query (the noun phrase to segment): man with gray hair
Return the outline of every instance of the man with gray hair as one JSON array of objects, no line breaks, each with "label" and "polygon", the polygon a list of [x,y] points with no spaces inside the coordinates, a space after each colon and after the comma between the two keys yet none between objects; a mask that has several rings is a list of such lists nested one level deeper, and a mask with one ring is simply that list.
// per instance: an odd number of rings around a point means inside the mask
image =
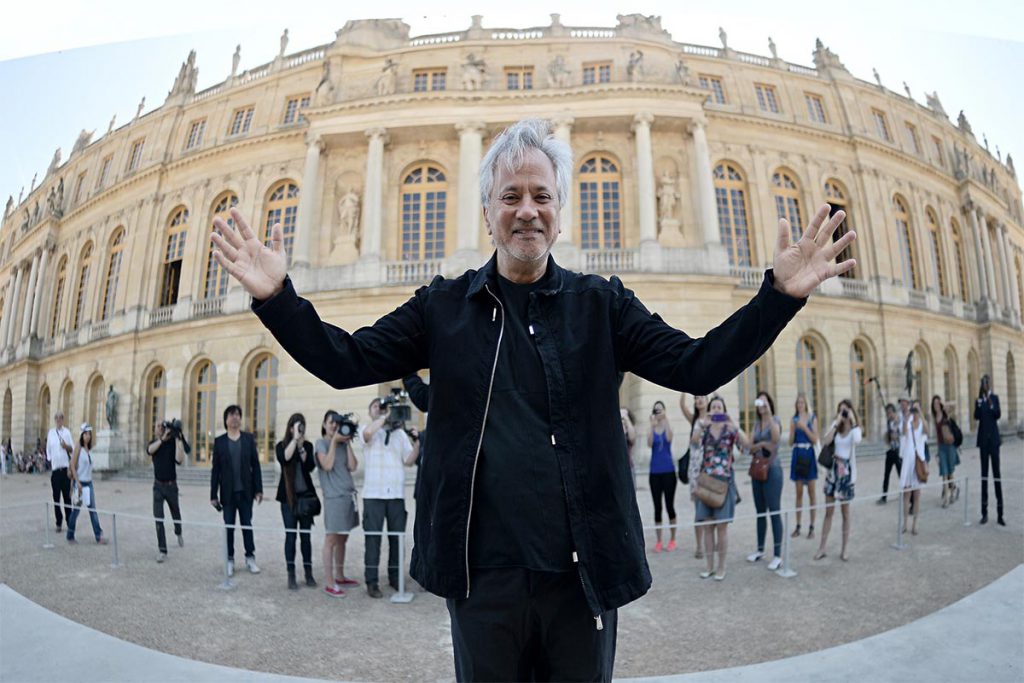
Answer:
[{"label": "man with gray hair", "polygon": [[216,218],[215,258],[253,296],[253,310],[281,344],[305,369],[338,389],[377,384],[430,368],[430,431],[419,482],[411,573],[427,590],[446,598],[452,626],[456,675],[459,680],[611,680],[615,653],[617,608],[644,595],[652,584],[619,415],[619,374],[628,371],[672,390],[705,395],[731,380],[762,355],[820,282],[855,267],[852,260],[837,264],[832,260],[856,238],[852,231],[832,243],[832,234],[846,216],[841,210],[828,220],[829,205],[822,205],[797,243],[791,243],[789,222],[780,219],[776,258],[755,298],[702,338],[694,340],[653,314],[619,280],[570,272],[556,265],[549,252],[560,231],[559,213],[567,198],[573,169],[571,148],[553,136],[547,121],[523,120],[498,135],[480,166],[480,185],[484,218],[496,252],[484,266],[453,279],[437,278],[375,324],[350,333],[321,321],[311,303],[297,296],[287,274],[281,227],[273,226],[270,246],[265,246],[235,209],[231,213],[238,230]]},{"label": "man with gray hair", "polygon": [[[62,411],[57,411],[54,416],[54,427],[48,431],[45,448],[45,456],[51,467],[51,488],[57,534],[61,533],[64,516],[70,517],[71,501],[71,480],[69,476],[68,469],[73,448],[73,440],[71,432],[64,424],[65,417]],[[59,504],[63,496],[64,508]]]}]

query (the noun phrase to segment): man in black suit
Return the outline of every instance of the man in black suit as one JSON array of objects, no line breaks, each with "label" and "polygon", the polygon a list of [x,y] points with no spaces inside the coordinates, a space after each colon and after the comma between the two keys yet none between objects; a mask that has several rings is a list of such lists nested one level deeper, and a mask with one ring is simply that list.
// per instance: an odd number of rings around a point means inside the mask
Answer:
[{"label": "man in black suit", "polygon": [[998,424],[1001,414],[998,396],[991,391],[991,383],[988,375],[984,375],[981,380],[979,395],[975,405],[974,418],[978,421],[977,442],[980,452],[982,480],[981,506],[982,516],[979,524],[987,524],[989,462],[991,459],[992,473],[997,504],[997,524],[1005,526],[1003,515],[1003,500],[1000,476],[1000,457],[999,453],[1001,442]]},{"label": "man in black suit", "polygon": [[[238,405],[232,405],[224,410],[224,423],[227,433],[216,438],[213,451],[211,479],[211,505],[219,511],[222,507],[224,521],[227,527],[228,567],[229,576],[234,574],[234,527],[237,515],[243,527],[251,527],[253,500],[262,503],[262,476],[254,436],[250,433],[241,431],[242,411]],[[252,528],[242,528],[246,559],[246,565],[250,573],[256,574],[261,571],[255,562],[255,549]]]}]

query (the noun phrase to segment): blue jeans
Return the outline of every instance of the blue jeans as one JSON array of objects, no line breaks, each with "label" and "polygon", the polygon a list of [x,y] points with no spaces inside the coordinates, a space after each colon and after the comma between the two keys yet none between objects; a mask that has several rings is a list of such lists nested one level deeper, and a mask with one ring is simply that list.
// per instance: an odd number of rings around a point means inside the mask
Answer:
[{"label": "blue jeans", "polygon": [[[89,503],[88,507],[94,535],[97,541],[102,537],[102,530],[100,526],[99,517],[96,511],[96,501],[93,482],[81,482],[83,490],[89,488]],[[66,536],[67,540],[73,540],[75,536],[76,525],[78,517],[81,511],[81,507],[75,507],[69,512]]]},{"label": "blue jeans", "polygon": [[[764,482],[752,480],[753,496],[757,513],[762,514],[769,511],[776,512],[780,510],[781,494],[783,486],[783,470],[777,463],[769,468],[768,479]],[[774,557],[781,557],[782,535],[782,523],[780,515],[771,515],[772,533],[774,544]],[[764,548],[767,528],[766,517],[757,517],[757,546],[759,552],[763,552]]]}]

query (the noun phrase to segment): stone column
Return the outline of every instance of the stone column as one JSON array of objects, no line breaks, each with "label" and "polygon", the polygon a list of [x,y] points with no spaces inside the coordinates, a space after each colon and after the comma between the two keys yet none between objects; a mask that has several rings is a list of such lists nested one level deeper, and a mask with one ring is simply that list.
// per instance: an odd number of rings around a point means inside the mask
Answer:
[{"label": "stone column", "polygon": [[3,313],[0,319],[0,354],[6,347],[6,337],[12,315],[11,307],[13,303],[12,299],[13,283],[11,283],[3,290]]},{"label": "stone column", "polygon": [[292,265],[310,266],[311,261],[312,233],[318,221],[320,212],[319,192],[320,160],[324,145],[321,137],[317,135],[308,137],[304,169],[297,217],[296,232],[293,246]]},{"label": "stone column", "polygon": [[1003,279],[1007,304],[1007,308],[1014,314],[1019,316],[1020,312],[1020,307],[1013,284],[1014,276],[1011,269],[1010,258],[1010,251],[1005,222],[1001,222],[997,227],[997,234],[1004,278]]},{"label": "stone column", "polygon": [[[560,212],[560,220],[561,234],[558,241],[565,246],[574,246],[574,201],[575,189],[573,181],[576,160],[574,156],[572,170],[570,174],[568,191]],[[575,119],[570,116],[560,116],[552,119],[554,127],[554,136],[571,147],[571,129]]]},{"label": "stone column", "polygon": [[712,170],[704,123],[700,121],[693,121],[691,130],[694,143],[695,167],[695,174],[698,191],[698,216],[701,226],[705,245],[720,244],[720,229],[718,224],[717,207],[713,183]]},{"label": "stone column", "polygon": [[984,214],[981,209],[975,208],[975,218],[981,238],[984,256],[984,272],[987,277],[987,283],[990,300],[997,304],[999,297],[999,290],[997,286],[995,273],[996,265],[993,255],[987,223]]},{"label": "stone column", "polygon": [[972,205],[968,205],[963,208],[966,217],[969,223],[969,228],[973,238],[973,249],[975,257],[975,265],[976,280],[978,285],[977,292],[977,299],[984,302],[990,298],[988,287],[987,270],[984,258],[984,253],[976,214]]},{"label": "stone column", "polygon": [[6,349],[10,347],[17,334],[19,305],[22,286],[22,281],[24,273],[24,265],[18,266],[14,281],[13,293],[10,298],[10,310],[8,314],[5,310],[5,316],[9,321],[4,337],[3,344],[3,348]]},{"label": "stone column", "polygon": [[361,256],[381,258],[383,206],[383,174],[384,148],[388,141],[387,131],[383,128],[374,128],[364,132],[369,140],[366,167],[361,230],[362,228]]},{"label": "stone column", "polygon": [[637,170],[637,188],[640,230],[641,242],[657,240],[655,185],[650,127],[654,119],[653,115],[646,113],[641,113],[634,116],[632,128],[635,138],[635,143]]},{"label": "stone column", "polygon": [[[23,339],[29,338],[32,310],[35,303],[35,293],[38,277],[40,256],[37,252],[33,257],[30,272],[25,291],[25,298],[24,309],[22,312],[21,337]],[[14,339],[16,344],[19,339]]]},{"label": "stone column", "polygon": [[459,251],[475,252],[479,251],[479,239],[481,216],[481,201],[479,183],[479,170],[482,153],[482,137],[487,127],[481,122],[458,123],[455,127],[459,134],[459,159],[457,224],[458,234],[457,247]]},{"label": "stone column", "polygon": [[35,299],[30,318],[30,327],[28,337],[34,335],[38,336],[38,329],[40,313],[43,305],[44,295],[47,289],[48,279],[47,275],[48,259],[50,249],[45,245],[42,250],[39,272],[37,280]]}]

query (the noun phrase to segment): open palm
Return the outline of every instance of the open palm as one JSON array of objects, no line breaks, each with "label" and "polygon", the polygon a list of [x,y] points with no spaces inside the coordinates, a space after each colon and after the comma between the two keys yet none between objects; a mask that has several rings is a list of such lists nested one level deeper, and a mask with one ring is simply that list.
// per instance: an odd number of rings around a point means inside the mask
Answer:
[{"label": "open palm", "polygon": [[254,234],[241,214],[234,207],[230,212],[237,231],[220,217],[214,219],[214,227],[218,230],[213,233],[212,240],[216,248],[213,253],[214,259],[235,278],[252,297],[258,300],[265,300],[282,290],[287,270],[287,256],[283,246],[283,235],[280,223],[275,224],[271,230],[271,243],[269,247],[263,244]]},{"label": "open palm", "polygon": [[797,243],[791,243],[791,227],[788,220],[780,218],[774,265],[775,287],[786,294],[798,298],[805,298],[824,281],[848,271],[856,266],[856,261],[852,258],[837,264],[832,261],[857,238],[855,232],[849,231],[833,243],[832,235],[846,217],[845,211],[838,211],[829,219],[829,204],[822,204]]}]

